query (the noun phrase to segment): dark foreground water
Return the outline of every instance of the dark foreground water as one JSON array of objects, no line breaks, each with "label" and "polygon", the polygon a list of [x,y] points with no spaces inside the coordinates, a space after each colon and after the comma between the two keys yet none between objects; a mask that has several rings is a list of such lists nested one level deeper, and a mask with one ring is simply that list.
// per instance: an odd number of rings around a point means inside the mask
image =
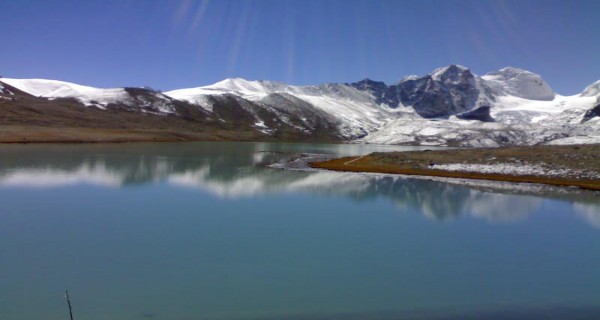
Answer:
[{"label": "dark foreground water", "polygon": [[222,143],[0,146],[0,319],[68,319],[63,292],[70,291],[75,319],[438,319],[600,319],[600,197],[596,194],[551,193],[546,195],[510,194],[440,182],[387,176],[280,170],[265,165],[291,158],[294,152],[353,154],[399,149],[390,147],[283,144]]}]

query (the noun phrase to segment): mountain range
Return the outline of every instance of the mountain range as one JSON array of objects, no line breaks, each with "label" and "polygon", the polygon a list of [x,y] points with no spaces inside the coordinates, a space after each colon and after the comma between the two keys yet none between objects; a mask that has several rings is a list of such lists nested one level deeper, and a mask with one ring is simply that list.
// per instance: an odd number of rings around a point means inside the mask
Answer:
[{"label": "mountain range", "polygon": [[[148,130],[161,129],[179,133],[181,139],[203,139],[355,142],[364,143],[492,147],[509,145],[600,143],[600,81],[595,82],[576,95],[564,96],[558,94],[537,74],[511,66],[480,76],[461,65],[449,65],[422,76],[408,76],[392,85],[368,79],[350,83],[335,83],[310,86],[296,86],[270,81],[250,81],[238,78],[227,79],[207,86],[162,92],[147,88],[118,88],[102,89],[54,80],[0,78],[0,125],[113,128]],[[202,135],[186,135],[187,131]]]}]

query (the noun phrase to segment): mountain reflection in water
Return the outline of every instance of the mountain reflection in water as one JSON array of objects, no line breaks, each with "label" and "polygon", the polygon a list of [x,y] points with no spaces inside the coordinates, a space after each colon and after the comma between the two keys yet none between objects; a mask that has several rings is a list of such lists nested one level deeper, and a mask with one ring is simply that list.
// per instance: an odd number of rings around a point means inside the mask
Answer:
[{"label": "mountain reflection in water", "polygon": [[416,211],[438,220],[446,220],[465,215],[497,222],[510,222],[523,219],[540,207],[545,198],[570,202],[574,211],[591,225],[600,229],[600,199],[594,193],[555,192],[539,195],[501,193],[493,190],[469,187],[445,182],[388,175],[359,174],[318,171],[297,171],[269,168],[268,165],[292,159],[297,153],[328,153],[338,155],[364,154],[375,151],[396,150],[386,146],[323,145],[249,143],[184,143],[178,144],[69,145],[7,146],[0,153],[0,188],[50,188],[83,185],[117,188],[125,188],[147,184],[164,184],[177,187],[194,188],[224,199],[259,196],[268,194],[305,192],[327,196],[342,196],[361,201],[385,198],[393,202],[401,213]]}]

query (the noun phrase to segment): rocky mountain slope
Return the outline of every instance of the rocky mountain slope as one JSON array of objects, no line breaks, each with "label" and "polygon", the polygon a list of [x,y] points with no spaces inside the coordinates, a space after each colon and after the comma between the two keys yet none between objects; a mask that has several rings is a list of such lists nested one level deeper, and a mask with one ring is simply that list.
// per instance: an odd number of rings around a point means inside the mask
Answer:
[{"label": "rocky mountain slope", "polygon": [[220,134],[226,139],[236,139],[249,140],[343,141],[391,144],[474,146],[592,143],[600,143],[600,81],[589,86],[580,95],[562,96],[554,92],[540,76],[528,71],[509,67],[480,76],[460,65],[450,65],[423,76],[411,76],[391,85],[367,79],[354,83],[307,86],[295,86],[269,81],[250,81],[237,78],[229,79],[207,86],[169,91],[163,93],[144,88],[123,88],[101,89],[53,80],[0,78],[0,124],[25,123],[36,125],[50,125],[54,120],[69,125],[87,126],[94,125],[127,127],[132,126],[181,130],[202,131],[204,138]]}]

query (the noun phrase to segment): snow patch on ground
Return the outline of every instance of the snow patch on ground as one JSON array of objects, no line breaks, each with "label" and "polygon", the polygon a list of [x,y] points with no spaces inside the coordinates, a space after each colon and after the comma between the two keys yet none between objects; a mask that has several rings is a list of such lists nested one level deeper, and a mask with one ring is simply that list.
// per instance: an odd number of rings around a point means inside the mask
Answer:
[{"label": "snow patch on ground", "polygon": [[266,134],[270,134],[274,131],[268,127],[262,120],[258,120],[254,125],[255,128],[261,132]]},{"label": "snow patch on ground", "polygon": [[430,169],[449,171],[475,172],[480,173],[506,174],[509,175],[542,175],[546,172],[543,167],[532,165],[528,165],[516,166],[510,163],[505,164],[499,163],[501,164],[437,164],[429,166]]},{"label": "snow patch on ground", "polygon": [[594,172],[564,168],[550,168],[549,166],[528,164],[503,163],[491,164],[457,164],[436,164],[428,166],[429,169],[448,171],[454,171],[493,174],[514,175],[521,176],[528,175],[535,176],[558,177],[575,176],[579,178],[584,178],[599,179],[600,175]]}]

